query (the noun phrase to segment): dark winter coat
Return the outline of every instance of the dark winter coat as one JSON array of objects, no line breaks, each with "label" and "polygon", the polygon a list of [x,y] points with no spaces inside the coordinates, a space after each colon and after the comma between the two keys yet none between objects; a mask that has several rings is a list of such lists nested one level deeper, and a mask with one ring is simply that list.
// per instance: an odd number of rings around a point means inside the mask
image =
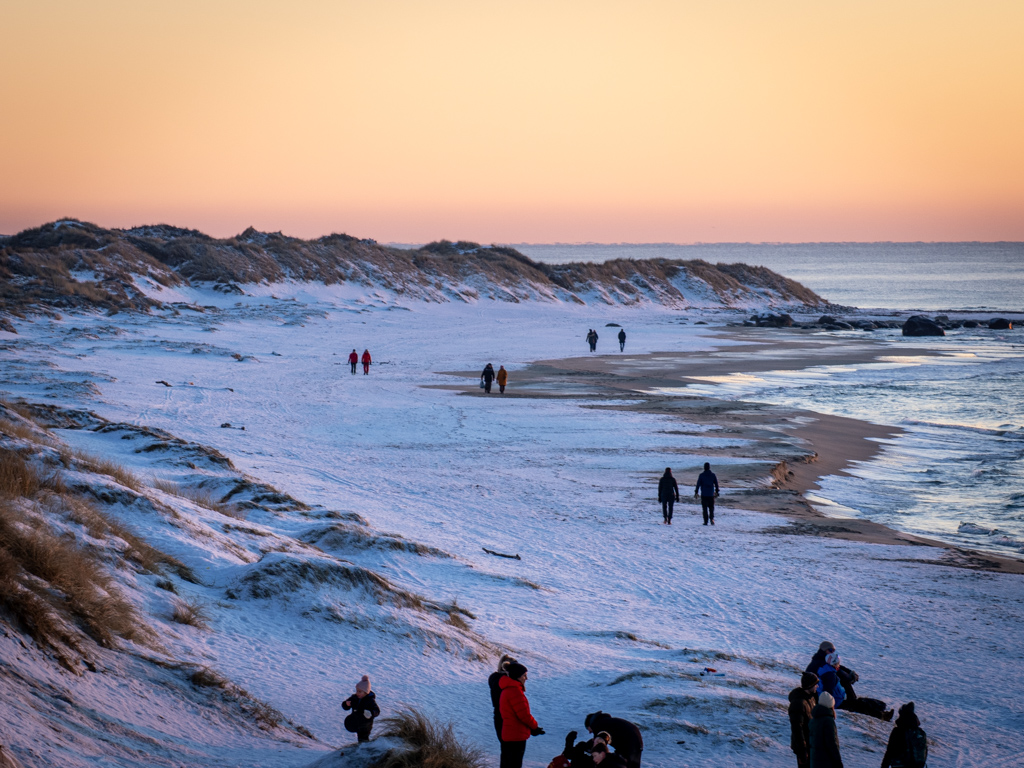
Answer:
[{"label": "dark winter coat", "polygon": [[881,768],[918,768],[913,761],[912,755],[908,754],[908,737],[912,731],[920,727],[920,719],[913,713],[907,713],[899,716],[889,738],[886,751],[881,764]]},{"label": "dark winter coat", "polygon": [[616,752],[609,752],[602,761],[599,768],[628,768],[628,764],[622,755]]},{"label": "dark winter coat", "polygon": [[[841,665],[838,672],[840,681],[849,694],[852,688],[852,684],[860,678],[853,670]],[[825,665],[825,659],[827,654],[820,650],[813,656],[811,661],[805,670],[805,672],[817,674],[819,669]],[[850,698],[855,698],[851,695]]]},{"label": "dark winter coat", "polygon": [[488,683],[491,697],[492,705],[497,714],[499,709],[501,693],[501,689],[499,685],[501,678],[508,676],[504,671],[496,671],[491,674],[488,679]]},{"label": "dark winter coat", "polygon": [[809,728],[812,710],[817,704],[817,695],[813,692],[809,692],[803,688],[799,687],[792,690],[789,694],[789,717],[791,725],[791,749],[797,755],[806,759],[809,754]]},{"label": "dark winter coat", "polygon": [[353,733],[371,729],[375,718],[381,714],[375,699],[375,693],[371,691],[361,698],[354,695],[342,702],[342,709],[353,711],[345,719],[344,723],[346,730]]},{"label": "dark winter coat", "polygon": [[593,719],[589,727],[595,734],[605,731],[611,736],[611,747],[628,762],[638,761],[643,749],[643,740],[639,728],[631,722],[621,718],[616,718],[602,712]]},{"label": "dark winter coat", "polygon": [[659,502],[679,501],[679,493],[678,484],[674,477],[667,475],[659,479],[658,498]]},{"label": "dark winter coat", "polygon": [[719,491],[719,486],[717,476],[710,470],[705,470],[699,476],[695,486],[695,491],[699,492],[701,496],[706,496],[708,497],[716,495]]},{"label": "dark winter coat", "polygon": [[623,343],[626,339],[626,334],[624,330],[620,330],[618,334],[618,340]]},{"label": "dark winter coat", "polygon": [[483,370],[481,376],[488,383],[495,378],[495,372],[492,366],[489,363]]},{"label": "dark winter coat", "polygon": [[499,704],[500,714],[502,718],[502,742],[524,741],[530,738],[532,730],[537,728],[538,724],[531,714],[523,683],[505,675],[498,682],[501,692]]},{"label": "dark winter coat", "polygon": [[809,728],[809,746],[810,768],[843,768],[834,713],[833,708],[820,705],[813,706]]}]

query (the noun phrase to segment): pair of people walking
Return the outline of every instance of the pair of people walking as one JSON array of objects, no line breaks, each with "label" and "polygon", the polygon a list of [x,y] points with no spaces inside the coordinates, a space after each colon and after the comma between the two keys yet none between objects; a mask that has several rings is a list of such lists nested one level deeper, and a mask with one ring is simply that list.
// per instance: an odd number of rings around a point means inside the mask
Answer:
[{"label": "pair of people walking", "polygon": [[504,394],[506,385],[508,380],[508,371],[501,365],[496,373],[491,363],[487,363],[481,374],[481,385],[487,394],[491,394],[492,382],[496,381],[499,387],[499,393]]},{"label": "pair of people walking", "polygon": [[[363,367],[363,371],[364,375],[368,375],[370,366],[372,362],[372,358],[368,349],[365,349],[361,356],[361,360]],[[360,357],[354,348],[348,357],[351,368],[351,372],[353,375],[357,373],[357,365],[360,361]]]},{"label": "pair of people walking", "polygon": [[[703,471],[699,476],[696,483],[694,493],[695,497],[699,495],[701,500],[704,525],[714,525],[714,511],[715,499],[720,493],[717,477],[711,470],[709,462],[705,462]],[[670,525],[673,517],[674,504],[680,501],[679,488],[670,468],[666,468],[664,474],[659,481],[658,500],[662,504],[663,522]]]},{"label": "pair of people walking", "polygon": [[589,345],[591,353],[592,352],[596,351],[596,347],[599,337],[597,331],[594,329],[589,329],[585,339]]}]

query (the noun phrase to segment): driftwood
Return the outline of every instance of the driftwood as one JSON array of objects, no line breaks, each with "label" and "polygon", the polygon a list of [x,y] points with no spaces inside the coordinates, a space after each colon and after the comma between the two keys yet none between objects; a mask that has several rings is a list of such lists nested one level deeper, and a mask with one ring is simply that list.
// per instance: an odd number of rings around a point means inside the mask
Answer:
[{"label": "driftwood", "polygon": [[520,560],[522,559],[519,554],[512,555],[498,552],[485,548],[483,548],[483,551],[488,554],[500,557],[511,559]]}]

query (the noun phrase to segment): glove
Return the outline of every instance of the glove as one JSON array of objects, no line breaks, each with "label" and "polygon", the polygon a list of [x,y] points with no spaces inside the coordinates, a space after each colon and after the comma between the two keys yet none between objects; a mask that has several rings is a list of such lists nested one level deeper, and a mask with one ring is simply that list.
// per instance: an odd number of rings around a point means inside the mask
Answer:
[{"label": "glove", "polygon": [[538,727],[531,730],[531,736],[536,736],[543,735],[546,733],[543,728]]},{"label": "glove", "polygon": [[368,719],[372,719],[373,715],[373,713],[369,710],[364,710],[363,713],[364,718]]},{"label": "glove", "polygon": [[577,731],[573,730],[568,733],[565,739],[565,745],[566,751],[570,749],[574,746],[577,735]]}]

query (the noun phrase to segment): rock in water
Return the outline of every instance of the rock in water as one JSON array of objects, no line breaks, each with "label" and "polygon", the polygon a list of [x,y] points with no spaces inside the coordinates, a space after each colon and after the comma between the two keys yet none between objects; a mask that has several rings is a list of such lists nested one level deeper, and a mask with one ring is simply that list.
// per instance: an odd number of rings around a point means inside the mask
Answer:
[{"label": "rock in water", "polygon": [[1010,320],[1003,318],[996,318],[989,321],[988,326],[990,330],[1009,330],[1013,328],[1012,322]]},{"label": "rock in water", "polygon": [[927,317],[921,316],[910,316],[902,327],[902,335],[918,337],[925,336],[944,336],[945,332],[939,325]]}]

